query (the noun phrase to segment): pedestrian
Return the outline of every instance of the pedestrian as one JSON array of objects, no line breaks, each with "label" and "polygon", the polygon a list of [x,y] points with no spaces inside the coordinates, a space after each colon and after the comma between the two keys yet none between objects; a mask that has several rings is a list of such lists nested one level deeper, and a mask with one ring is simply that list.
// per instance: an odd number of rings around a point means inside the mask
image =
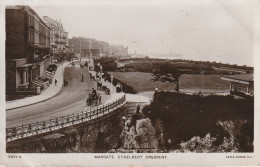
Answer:
[{"label": "pedestrian", "polygon": [[84,82],[84,76],[82,74],[82,82]]},{"label": "pedestrian", "polygon": [[116,92],[119,93],[120,91],[120,87],[119,83],[117,83],[116,88]]},{"label": "pedestrian", "polygon": [[107,81],[107,77],[105,75],[104,77],[104,81],[106,82]]},{"label": "pedestrian", "polygon": [[57,86],[57,80],[55,78],[55,86]]},{"label": "pedestrian", "polygon": [[138,104],[136,108],[136,112],[134,113],[140,113],[140,105]]},{"label": "pedestrian", "polygon": [[99,82],[97,82],[97,91],[99,88]]}]

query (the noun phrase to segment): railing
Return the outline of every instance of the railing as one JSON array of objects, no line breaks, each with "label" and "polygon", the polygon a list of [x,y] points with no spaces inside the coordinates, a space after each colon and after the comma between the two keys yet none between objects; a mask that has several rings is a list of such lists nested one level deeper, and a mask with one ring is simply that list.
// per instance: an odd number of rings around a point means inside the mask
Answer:
[{"label": "railing", "polygon": [[12,128],[7,128],[6,131],[6,142],[11,141],[22,138],[35,135],[40,134],[54,130],[60,129],[64,127],[66,127],[84,122],[94,119],[111,112],[125,104],[126,100],[126,96],[124,94],[124,96],[116,100],[111,103],[109,103],[100,107],[98,107],[92,110],[88,110],[80,112],[81,113],[76,113],[54,119],[52,119],[35,123],[33,123]]}]

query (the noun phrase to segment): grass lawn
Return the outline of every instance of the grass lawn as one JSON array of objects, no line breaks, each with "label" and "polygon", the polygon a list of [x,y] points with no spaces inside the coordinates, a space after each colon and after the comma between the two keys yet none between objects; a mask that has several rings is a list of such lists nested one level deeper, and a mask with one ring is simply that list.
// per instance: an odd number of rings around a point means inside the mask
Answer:
[{"label": "grass lawn", "polygon": [[[198,91],[209,93],[229,92],[229,82],[222,80],[221,80],[219,75],[202,75],[186,74],[181,77],[180,82],[180,90],[182,91],[193,92],[200,92]],[[156,86],[158,86],[159,90],[171,91],[175,89],[175,85],[173,83],[165,82],[158,82],[160,81],[154,82],[152,80],[152,74],[150,73],[134,72],[109,72],[109,73],[114,75],[115,77],[124,82],[129,84],[129,85],[134,87],[134,88],[137,92],[154,91]]]}]

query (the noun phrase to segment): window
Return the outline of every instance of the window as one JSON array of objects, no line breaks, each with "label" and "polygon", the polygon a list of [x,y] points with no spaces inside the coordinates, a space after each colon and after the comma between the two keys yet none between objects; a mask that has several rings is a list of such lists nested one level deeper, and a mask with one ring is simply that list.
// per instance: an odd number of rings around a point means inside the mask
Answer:
[{"label": "window", "polygon": [[24,80],[23,82],[23,71],[20,71],[20,84],[23,84]]},{"label": "window", "polygon": [[33,28],[34,24],[34,17],[32,15],[28,14],[28,26],[31,28]]},{"label": "window", "polygon": [[30,43],[34,43],[34,32],[30,30],[29,29],[28,36],[28,40]]}]

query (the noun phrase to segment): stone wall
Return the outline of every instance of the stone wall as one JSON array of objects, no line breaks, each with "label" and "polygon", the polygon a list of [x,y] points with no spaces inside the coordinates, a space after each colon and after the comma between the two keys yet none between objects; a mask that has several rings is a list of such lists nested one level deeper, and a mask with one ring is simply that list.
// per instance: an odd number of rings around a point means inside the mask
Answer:
[{"label": "stone wall", "polygon": [[[58,130],[46,133],[13,141],[7,143],[6,150],[9,153],[84,153],[103,152],[107,152],[108,141],[107,140],[112,134],[113,127],[118,126],[122,121],[122,117],[126,112],[126,107],[124,106],[109,114],[93,120],[72,126],[63,128]],[[102,147],[98,147],[100,143],[102,143]],[[99,143],[96,142],[99,137]]]}]

